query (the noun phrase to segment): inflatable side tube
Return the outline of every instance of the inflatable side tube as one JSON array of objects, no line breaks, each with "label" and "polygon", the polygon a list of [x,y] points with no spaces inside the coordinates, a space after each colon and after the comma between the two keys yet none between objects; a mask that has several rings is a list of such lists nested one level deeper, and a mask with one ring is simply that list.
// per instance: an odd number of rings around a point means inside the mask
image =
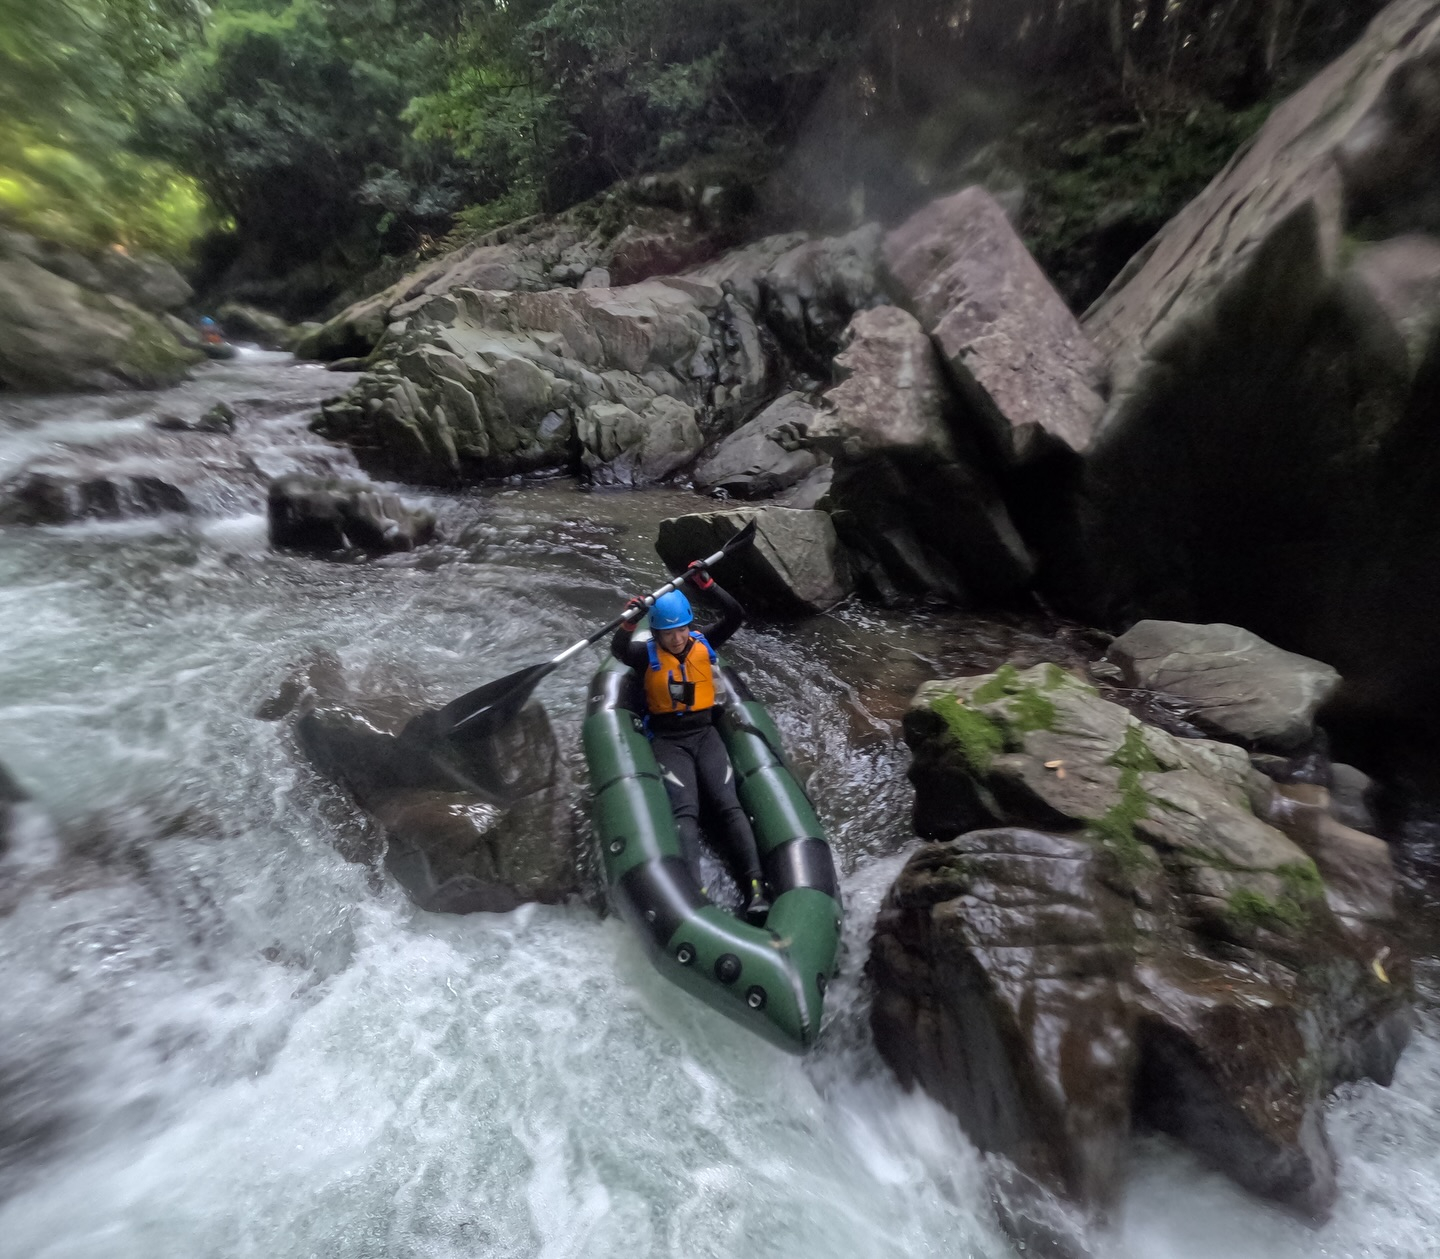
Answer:
[{"label": "inflatable side tube", "polygon": [[[657,968],[674,983],[784,1049],[798,1054],[813,1044],[820,1027],[824,983],[833,970],[838,928],[838,902],[814,885],[820,863],[799,848],[776,857],[776,869],[787,883],[764,928],[752,927],[714,905],[704,896],[681,856],[678,833],[661,776],[641,721],[639,683],[625,665],[609,660],[593,678],[583,734],[593,800],[592,819],[613,901],[639,934]],[[761,851],[784,847],[767,837]]]}]

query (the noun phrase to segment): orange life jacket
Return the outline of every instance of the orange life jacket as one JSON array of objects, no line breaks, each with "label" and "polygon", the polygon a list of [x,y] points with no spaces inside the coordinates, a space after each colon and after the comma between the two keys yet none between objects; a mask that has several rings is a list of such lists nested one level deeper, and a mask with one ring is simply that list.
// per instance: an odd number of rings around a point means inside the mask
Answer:
[{"label": "orange life jacket", "polygon": [[692,642],[704,647],[703,652],[692,645],[682,659],[663,649],[653,637],[647,644],[650,666],[646,671],[644,680],[647,709],[652,714],[670,714],[694,712],[713,708],[716,701],[715,672],[716,654],[700,632],[691,630]]}]

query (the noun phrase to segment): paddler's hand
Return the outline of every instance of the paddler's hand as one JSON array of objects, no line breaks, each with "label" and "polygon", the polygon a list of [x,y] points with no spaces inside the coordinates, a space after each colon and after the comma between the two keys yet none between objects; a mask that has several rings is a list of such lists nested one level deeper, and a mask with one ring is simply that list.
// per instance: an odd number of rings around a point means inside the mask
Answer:
[{"label": "paddler's hand", "polygon": [[626,603],[622,618],[623,622],[633,628],[648,611],[644,598],[638,597],[633,597]]},{"label": "paddler's hand", "polygon": [[703,591],[711,588],[715,583],[713,578],[709,575],[708,571],[700,561],[694,561],[688,566],[687,573],[690,580],[696,588]]}]

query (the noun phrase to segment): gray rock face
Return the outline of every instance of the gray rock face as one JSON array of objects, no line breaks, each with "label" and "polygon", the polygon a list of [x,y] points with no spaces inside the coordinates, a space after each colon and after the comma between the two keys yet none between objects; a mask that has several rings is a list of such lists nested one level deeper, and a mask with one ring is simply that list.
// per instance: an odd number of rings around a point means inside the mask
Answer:
[{"label": "gray rock face", "polygon": [[1237,623],[1340,668],[1358,700],[1376,714],[1432,709],[1440,694],[1433,666],[1433,627],[1440,612],[1440,520],[1432,510],[1440,477],[1440,216],[1440,176],[1426,146],[1440,125],[1440,9],[1430,0],[1398,0],[1384,9],[1358,44],[1283,104],[1213,183],[1168,225],[1086,317],[1086,330],[1111,361],[1113,397],[1085,470],[1074,527],[1075,553],[1054,565],[1058,577],[1077,581],[1062,597],[1098,619],[1131,620],[1139,616]]},{"label": "gray rock face", "polygon": [[355,447],[358,454],[406,479],[447,485],[473,478],[547,469],[583,469],[598,483],[639,485],[661,479],[689,463],[703,448],[703,429],[718,426],[765,395],[769,367],[748,312],[713,284],[677,277],[620,288],[555,289],[541,294],[459,289],[431,300],[386,341],[374,366],[347,396],[324,406],[319,428]]},{"label": "gray rock face", "polygon": [[817,415],[815,406],[801,393],[791,392],[782,396],[718,444],[697,465],[693,473],[696,486],[704,490],[721,489],[734,498],[766,499],[799,483],[819,466],[822,458],[804,444]]},{"label": "gray rock face", "polygon": [[714,553],[752,520],[759,522],[755,544],[725,557],[713,575],[750,609],[788,615],[804,615],[822,611],[844,599],[853,589],[848,561],[826,512],[770,506],[682,516],[661,521],[655,548],[672,572],[683,569],[689,562]]},{"label": "gray rock face", "polygon": [[1282,750],[1297,747],[1314,737],[1316,711],[1334,694],[1341,676],[1328,665],[1274,647],[1250,632],[1232,625],[1195,625],[1166,621],[1142,621],[1112,643],[1106,658],[1120,666],[1126,685],[1176,696],[1194,705],[1188,719],[1216,734]]},{"label": "gray rock face", "polygon": [[974,594],[1002,598],[1029,584],[1034,565],[1010,518],[1000,491],[954,427],[951,395],[932,344],[914,317],[894,306],[881,306],[857,313],[846,332],[846,348],[834,364],[841,383],[824,395],[822,412],[810,428],[809,443],[834,459],[834,482],[829,496],[838,527],[882,594],[893,589],[935,593],[959,603]]},{"label": "gray rock face", "polygon": [[1312,787],[1277,788],[1233,745],[1175,737],[1140,722],[1055,665],[927,684],[918,691],[904,726],[914,757],[917,831],[934,841],[917,850],[890,891],[878,919],[868,968],[877,988],[871,1017],[878,1047],[905,1083],[918,1084],[951,1108],[982,1150],[1004,1154],[1028,1175],[1102,1219],[1115,1201],[1131,1127],[1141,1123],[1168,1132],[1254,1192],[1321,1219],[1336,1195],[1334,1157],[1324,1133],[1324,1098],[1337,1083],[1366,1076],[1388,1083],[1407,1035],[1411,971],[1388,916],[1394,877],[1381,843],[1335,823]]},{"label": "gray rock face", "polygon": [[194,295],[192,288],[174,266],[159,258],[107,250],[98,256],[96,263],[101,279],[101,289],[121,297],[143,310],[155,314],[171,311],[185,305]]},{"label": "gray rock face", "polygon": [[265,345],[279,349],[291,349],[303,334],[281,317],[257,307],[235,302],[228,302],[217,308],[216,317],[226,333],[233,337],[258,341]]},{"label": "gray rock face", "polygon": [[639,412],[621,403],[599,403],[586,408],[578,420],[577,431],[582,450],[582,461],[595,484],[641,485],[658,482],[691,462],[703,447],[703,437],[696,421],[694,408],[670,396],[660,395],[647,400]]},{"label": "gray rock face", "polygon": [[0,241],[0,384],[16,389],[37,391],[159,387],[177,382],[203,355],[180,344],[163,321],[120,297],[78,285],[17,252],[5,252],[6,244]]},{"label": "gray rock face", "polygon": [[931,203],[884,239],[884,259],[900,293],[929,333],[971,407],[1009,464],[1025,464],[1058,447],[1079,454],[1089,448],[1104,407],[1099,391],[1104,362],[1011,226],[999,204],[982,188],[974,187]]},{"label": "gray rock face", "polygon": [[270,541],[274,547],[321,552],[355,549],[376,553],[409,551],[434,536],[435,521],[431,512],[407,506],[400,498],[362,482],[292,474],[278,479],[270,485],[267,506]]},{"label": "gray rock face", "polygon": [[393,696],[359,697],[347,691],[337,663],[321,659],[303,681],[296,732],[301,746],[320,772],[343,786],[387,832],[385,866],[419,907],[436,913],[506,912],[526,902],[559,903],[581,889],[578,843],[568,807],[569,781],[545,710],[533,702],[504,731],[478,745],[454,746],[433,736],[433,715]]}]

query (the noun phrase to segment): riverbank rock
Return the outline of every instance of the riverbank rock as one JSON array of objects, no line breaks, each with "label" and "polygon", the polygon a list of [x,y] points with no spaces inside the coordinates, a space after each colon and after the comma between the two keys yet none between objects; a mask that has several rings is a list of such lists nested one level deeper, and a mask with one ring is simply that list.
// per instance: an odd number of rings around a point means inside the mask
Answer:
[{"label": "riverbank rock", "polygon": [[1315,714],[1340,685],[1340,675],[1329,665],[1279,649],[1241,627],[1226,625],[1196,625],[1164,621],[1141,621],[1112,643],[1106,658],[1120,667],[1125,685],[1176,696],[1192,705],[1187,719],[1221,737],[1281,750],[1298,747],[1315,737]]},{"label": "riverbank rock", "polygon": [[1016,466],[1034,461],[1055,450],[1079,454],[1089,448],[1105,405],[1100,395],[1104,372],[1103,359],[1022,242],[1000,206],[984,188],[974,187],[930,203],[884,239],[884,258],[899,293],[932,338],[972,412],[1005,462]]},{"label": "riverbank rock", "polygon": [[227,335],[234,339],[253,340],[272,348],[284,350],[292,349],[303,334],[299,329],[281,317],[257,307],[235,302],[227,302],[216,310],[215,317]]},{"label": "riverbank rock", "polygon": [[714,284],[673,277],[620,288],[557,289],[539,294],[458,289],[428,302],[377,352],[381,357],[344,398],[326,404],[316,427],[328,436],[346,441],[366,463],[412,481],[447,484],[512,473],[552,470],[582,471],[598,483],[643,484],[668,476],[699,454],[705,433],[722,430],[769,393],[770,365],[749,312]]},{"label": "riverbank rock", "polygon": [[846,347],[834,364],[841,383],[824,395],[821,412],[809,428],[808,444],[833,459],[834,478],[829,496],[838,530],[860,562],[872,591],[884,597],[894,591],[927,592],[961,603],[976,595],[1000,600],[1027,586],[1034,574],[1033,562],[1009,515],[999,488],[956,424],[953,397],[931,341],[914,317],[895,306],[881,306],[856,313],[846,332]]},{"label": "riverbank rock", "polygon": [[[877,924],[868,968],[877,988],[871,1017],[878,1047],[905,1084],[919,1084],[953,1110],[982,1150],[1003,1154],[1028,1176],[1102,1217],[1116,1201],[1128,1136],[1138,1126],[1167,1132],[1254,1192],[1310,1217],[1324,1218],[1335,1196],[1335,1160],[1324,1131],[1323,1099],[1341,1081],[1367,1077],[1387,1084],[1409,1031],[1410,971],[1379,895],[1394,879],[1382,842],[1358,843],[1284,803],[1239,747],[1203,739],[1178,739],[1135,718],[1056,665],[923,685],[906,716],[905,733],[914,755],[917,830],[931,841],[915,853],[889,892]],[[1362,885],[1371,897],[1362,909],[1351,903]]]},{"label": "riverbank rock", "polygon": [[712,257],[735,239],[752,198],[743,179],[732,174],[703,176],[685,170],[623,181],[596,198],[557,215],[537,215],[506,225],[428,260],[382,292],[359,300],[298,340],[298,357],[325,359],[369,355],[393,323],[407,319],[432,299],[465,288],[505,292],[541,292],[559,288],[629,286],[661,275],[681,272]]},{"label": "riverbank rock", "polygon": [[8,241],[0,241],[0,385],[17,390],[48,391],[161,387],[178,381],[203,355],[182,345],[160,318],[111,293],[82,287],[8,247]]},{"label": "riverbank rock", "polygon": [[1158,234],[1085,318],[1086,331],[1110,360],[1114,393],[1079,486],[1072,551],[1054,565],[1058,594],[1084,615],[1106,622],[1149,617],[1242,624],[1285,647],[1334,664],[1347,679],[1345,702],[1357,718],[1432,717],[1440,694],[1432,642],[1440,605],[1440,522],[1432,508],[1440,483],[1440,180],[1430,145],[1440,130],[1440,9],[1430,0],[1398,0],[1383,10],[1357,45],[1282,104],[1208,188]]},{"label": "riverbank rock", "polygon": [[732,498],[764,499],[797,485],[821,465],[821,456],[807,446],[806,439],[817,415],[815,406],[801,393],[793,391],[783,395],[709,451],[694,468],[695,485],[702,490],[722,490]]},{"label": "riverbank rock", "polygon": [[301,748],[321,773],[344,788],[386,833],[385,867],[420,908],[437,913],[506,912],[526,902],[560,903],[582,887],[578,834],[569,813],[570,784],[548,717],[539,703],[530,703],[512,723],[492,738],[458,748],[434,737],[432,713],[396,696],[359,696],[348,691],[336,661],[322,658],[307,671],[295,730]]},{"label": "riverbank rock", "polygon": [[273,547],[324,553],[352,549],[377,554],[411,550],[435,536],[435,518],[429,511],[407,506],[397,495],[385,493],[364,482],[334,478],[293,475],[277,479],[269,487],[267,505],[270,541]]},{"label": "riverbank rock", "polygon": [[657,554],[674,573],[696,560],[714,553],[753,520],[758,522],[755,543],[729,555],[714,569],[714,577],[749,608],[785,615],[806,615],[827,610],[854,590],[849,563],[827,512],[767,506],[724,512],[700,513],[662,520],[656,543]]}]

